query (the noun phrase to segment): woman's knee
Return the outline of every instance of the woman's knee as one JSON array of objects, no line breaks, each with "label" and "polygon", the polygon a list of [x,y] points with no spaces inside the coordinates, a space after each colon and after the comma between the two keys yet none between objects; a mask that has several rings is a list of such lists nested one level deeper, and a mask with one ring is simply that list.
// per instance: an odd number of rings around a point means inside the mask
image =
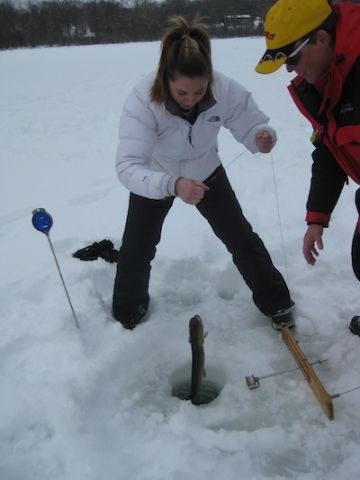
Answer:
[{"label": "woman's knee", "polygon": [[352,259],[352,265],[355,276],[360,282],[360,187],[355,194],[355,202],[357,210],[359,214],[358,221],[355,230],[352,243],[352,249],[351,253]]},{"label": "woman's knee", "polygon": [[357,208],[357,210],[359,214],[360,217],[360,188],[358,189],[357,190],[355,194],[355,204]]},{"label": "woman's knee", "polygon": [[352,265],[354,273],[357,279],[360,281],[360,234],[358,229],[359,227],[358,225],[355,231],[352,243],[352,250],[351,254],[352,258]]}]

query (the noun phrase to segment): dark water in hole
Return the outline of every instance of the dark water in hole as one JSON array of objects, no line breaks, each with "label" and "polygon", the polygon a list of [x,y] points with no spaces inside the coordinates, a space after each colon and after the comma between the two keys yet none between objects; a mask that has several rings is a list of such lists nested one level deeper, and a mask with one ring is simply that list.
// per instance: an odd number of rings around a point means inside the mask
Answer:
[{"label": "dark water in hole", "polygon": [[[198,405],[208,404],[209,403],[216,399],[220,392],[220,389],[215,383],[205,379],[202,383],[199,393],[196,396],[192,401],[193,404]],[[189,381],[181,381],[173,386],[172,395],[180,399],[184,400],[188,400],[190,392],[191,385]]]}]

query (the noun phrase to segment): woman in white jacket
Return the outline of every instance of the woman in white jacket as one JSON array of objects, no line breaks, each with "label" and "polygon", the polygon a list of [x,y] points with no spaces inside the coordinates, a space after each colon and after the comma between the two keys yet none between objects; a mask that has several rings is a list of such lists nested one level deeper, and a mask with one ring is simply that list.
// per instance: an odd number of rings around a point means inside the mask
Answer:
[{"label": "woman in white jacket", "polygon": [[154,258],[164,220],[176,197],[189,204],[194,205],[207,220],[215,233],[231,253],[235,264],[252,292],[254,301],[261,312],[270,317],[275,328],[279,328],[283,322],[293,327],[294,321],[290,310],[292,303],[287,286],[279,271],[275,268],[263,243],[244,216],[223,168],[218,153],[217,136],[221,126],[229,129],[235,138],[252,152],[268,153],[276,142],[276,134],[268,124],[268,118],[260,111],[249,92],[240,84],[212,70],[210,38],[196,17],[189,23],[182,17],[175,17],[162,42],[161,54],[157,72],[148,76],[134,88],[125,103],[120,123],[120,132],[116,160],[117,174],[122,184],[130,190],[129,209],[118,260],[113,296],[113,316],[126,328],[132,329],[142,320],[148,309],[149,301],[148,293],[151,263]]}]

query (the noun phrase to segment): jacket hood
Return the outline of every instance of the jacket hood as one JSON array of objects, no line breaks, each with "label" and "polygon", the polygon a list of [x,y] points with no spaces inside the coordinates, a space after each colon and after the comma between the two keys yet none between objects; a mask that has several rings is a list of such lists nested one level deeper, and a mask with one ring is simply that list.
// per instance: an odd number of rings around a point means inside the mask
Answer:
[{"label": "jacket hood", "polygon": [[356,4],[347,3],[343,4],[340,4],[333,6],[338,18],[336,33],[335,60],[341,78],[344,79],[350,71],[360,54],[360,5]]}]

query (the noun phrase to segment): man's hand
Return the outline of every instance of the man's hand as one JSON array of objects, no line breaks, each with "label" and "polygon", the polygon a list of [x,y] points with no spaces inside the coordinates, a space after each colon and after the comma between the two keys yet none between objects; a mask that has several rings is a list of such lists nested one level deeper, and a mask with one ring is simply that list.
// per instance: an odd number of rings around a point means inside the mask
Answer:
[{"label": "man's hand", "polygon": [[324,227],[322,225],[312,224],[308,228],[305,234],[303,242],[303,254],[308,264],[314,265],[319,254],[318,250],[322,250],[323,248],[322,236]]},{"label": "man's hand", "polygon": [[255,139],[256,144],[260,153],[269,153],[272,149],[274,145],[273,144],[273,138],[271,134],[266,130],[261,130],[256,134]]},{"label": "man's hand", "polygon": [[205,193],[209,188],[207,185],[199,181],[186,178],[181,178],[177,180],[175,187],[175,191],[176,195],[182,199],[186,203],[193,205],[195,205],[201,201]]}]

